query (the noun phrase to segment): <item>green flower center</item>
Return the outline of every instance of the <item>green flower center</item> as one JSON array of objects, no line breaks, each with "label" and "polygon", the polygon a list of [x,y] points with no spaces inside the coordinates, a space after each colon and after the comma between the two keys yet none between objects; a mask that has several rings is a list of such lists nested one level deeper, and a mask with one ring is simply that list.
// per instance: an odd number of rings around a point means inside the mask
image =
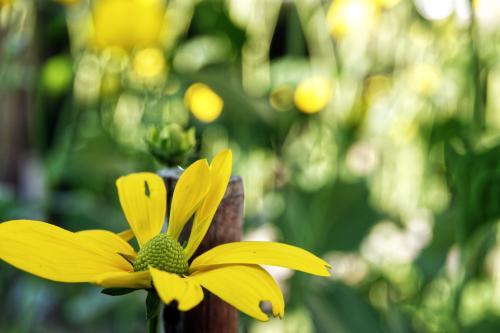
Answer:
[{"label": "green flower center", "polygon": [[159,234],[147,242],[139,251],[133,265],[134,267],[134,271],[144,271],[150,266],[160,270],[181,275],[187,273],[188,269],[188,263],[184,255],[183,247],[173,238],[165,234]]}]

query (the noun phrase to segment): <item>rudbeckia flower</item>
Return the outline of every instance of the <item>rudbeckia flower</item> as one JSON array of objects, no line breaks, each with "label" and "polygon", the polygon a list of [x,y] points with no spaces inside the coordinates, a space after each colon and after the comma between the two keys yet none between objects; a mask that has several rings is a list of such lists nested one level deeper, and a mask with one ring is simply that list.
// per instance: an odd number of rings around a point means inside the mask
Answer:
[{"label": "rudbeckia flower", "polygon": [[[46,279],[63,282],[88,282],[108,288],[155,288],[160,298],[167,304],[175,300],[179,310],[185,311],[194,307],[202,301],[204,295],[203,288],[211,292],[243,312],[259,320],[268,320],[268,316],[260,309],[260,301],[269,301],[272,306],[272,314],[282,318],[284,314],[284,302],[282,294],[276,282],[260,265],[282,266],[312,274],[323,276],[329,275],[327,262],[300,248],[275,242],[241,242],[227,243],[213,248],[193,259],[192,257],[205,235],[224,195],[231,172],[232,158],[231,151],[225,150],[218,154],[209,166],[206,160],[200,160],[192,164],[182,173],[174,190],[167,230],[162,233],[166,212],[166,189],[162,178],[152,173],[135,173],[119,178],[117,184],[120,202],[131,229],[119,234],[104,230],[91,230],[72,232],[44,222],[27,220],[8,221],[0,224],[0,258],[15,267]],[[178,240],[182,230],[192,216],[193,222],[189,238],[184,248]],[[136,236],[139,246],[138,253],[127,241]]]},{"label": "rudbeckia flower", "polygon": [[165,28],[165,14],[166,10],[165,1],[161,0],[100,0],[95,2],[92,11],[92,23],[91,44],[97,48],[118,47],[128,51],[135,48],[147,47],[160,44]]},{"label": "rudbeckia flower", "polygon": [[198,82],[193,84],[186,90],[185,97],[185,103],[193,115],[199,120],[203,122],[208,123],[215,121],[220,115],[223,109],[224,103],[221,97],[208,86],[202,83]]}]

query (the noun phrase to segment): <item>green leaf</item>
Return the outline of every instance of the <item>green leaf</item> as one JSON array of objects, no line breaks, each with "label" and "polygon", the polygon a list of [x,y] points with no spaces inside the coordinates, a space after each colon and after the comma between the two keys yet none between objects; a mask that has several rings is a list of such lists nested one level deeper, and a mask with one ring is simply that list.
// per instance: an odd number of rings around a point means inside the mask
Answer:
[{"label": "green leaf", "polygon": [[150,320],[158,316],[160,309],[160,299],[155,291],[149,291],[147,295],[146,302],[146,310],[147,320]]},{"label": "green leaf", "polygon": [[139,289],[129,288],[106,288],[102,290],[101,293],[112,296],[118,296],[127,294]]}]

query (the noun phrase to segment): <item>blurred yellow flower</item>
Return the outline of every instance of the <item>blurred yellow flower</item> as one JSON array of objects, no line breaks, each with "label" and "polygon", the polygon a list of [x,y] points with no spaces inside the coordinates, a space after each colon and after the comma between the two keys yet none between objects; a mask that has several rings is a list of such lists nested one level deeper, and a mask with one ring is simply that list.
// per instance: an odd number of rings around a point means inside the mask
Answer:
[{"label": "blurred yellow flower", "polygon": [[149,81],[155,80],[162,76],[166,68],[165,58],[162,50],[157,48],[145,48],[135,53],[132,66],[135,74],[140,78],[144,80]]},{"label": "blurred yellow flower", "polygon": [[295,104],[299,110],[305,113],[315,113],[321,111],[329,102],[332,96],[332,82],[328,78],[320,76],[316,76],[314,77],[306,78],[299,83],[295,91],[294,98]]},{"label": "blurred yellow flower", "polygon": [[377,21],[379,13],[374,1],[370,0],[334,0],[331,4],[327,14],[327,23],[334,38],[340,39],[354,32],[363,30],[364,31],[369,30],[372,26]]},{"label": "blurred yellow flower", "polygon": [[91,44],[96,47],[100,48],[113,47],[120,47],[124,49],[130,49],[138,47],[145,47],[159,44],[162,33],[165,27],[165,2],[161,0],[98,0],[95,5],[92,11],[93,27],[93,33],[91,39]]},{"label": "blurred yellow flower", "polygon": [[185,94],[185,102],[187,106],[196,118],[203,122],[210,123],[219,117],[222,111],[224,103],[221,97],[214,92],[209,86],[199,82],[191,85],[187,90]]}]

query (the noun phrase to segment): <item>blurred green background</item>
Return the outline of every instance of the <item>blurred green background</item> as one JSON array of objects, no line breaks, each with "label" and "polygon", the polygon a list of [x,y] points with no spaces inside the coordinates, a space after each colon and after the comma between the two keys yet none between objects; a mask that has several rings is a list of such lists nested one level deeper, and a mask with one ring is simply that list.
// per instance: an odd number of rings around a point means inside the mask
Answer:
[{"label": "blurred green background", "polygon": [[[334,332],[339,333],[500,332],[500,2],[493,0],[229,0],[223,1],[163,0],[0,0],[0,221],[19,218],[41,219],[74,230],[101,228],[118,232],[127,228],[113,183],[118,176],[131,172],[164,168],[152,155],[174,154],[168,135],[194,127],[197,144],[188,160],[211,156],[229,146],[234,153],[234,173],[243,176],[246,191],[245,239],[275,240],[301,246],[327,259],[333,267],[331,280],[280,269],[269,269],[283,288],[287,302],[285,319],[259,323],[240,315],[242,332]],[[97,286],[53,283],[31,276],[2,263],[0,267],[0,332],[145,332],[144,292],[117,297],[102,296]]]}]

